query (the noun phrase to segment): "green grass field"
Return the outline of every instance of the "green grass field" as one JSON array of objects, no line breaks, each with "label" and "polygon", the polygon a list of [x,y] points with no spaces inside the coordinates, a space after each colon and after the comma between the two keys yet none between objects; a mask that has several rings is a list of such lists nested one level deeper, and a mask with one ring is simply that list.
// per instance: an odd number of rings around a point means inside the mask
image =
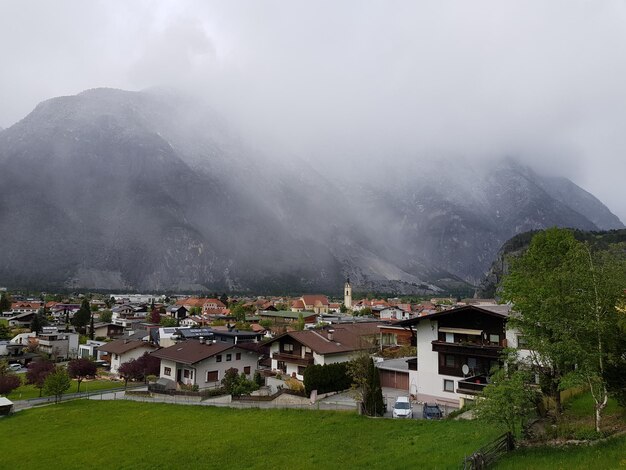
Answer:
[{"label": "green grass field", "polygon": [[215,408],[211,407],[137,403],[129,401],[96,401],[79,400],[19,412],[7,418],[0,419],[0,435],[11,437],[0,440],[0,454],[3,468],[35,468],[43,464],[53,468],[73,469],[96,468],[137,469],[204,468],[297,469],[353,469],[458,468],[464,457],[497,435],[482,425],[464,421],[431,421],[372,419],[345,412],[297,410],[272,410]]},{"label": "green grass field", "polygon": [[544,469],[565,470],[582,469],[587,470],[626,469],[626,436],[622,436],[597,445],[560,448],[538,448],[516,451],[502,458],[494,468],[499,470],[518,469]]},{"label": "green grass field", "polygon": [[[125,383],[121,382],[116,382],[108,380],[92,380],[88,381],[82,381],[80,389],[81,392],[87,392],[123,387]],[[39,389],[32,385],[27,385],[25,384],[12,391],[10,394],[6,395],[7,398],[13,401],[30,399],[39,397]],[[65,393],[77,393],[77,382],[73,379],[70,389]]]},{"label": "green grass field", "polygon": [[[516,451],[504,457],[498,463],[495,468],[500,469],[582,469],[589,470],[626,468],[626,436],[621,436],[596,445],[570,446],[561,448],[549,447],[538,447]],[[594,403],[590,393],[585,393],[568,401],[562,418],[566,425],[583,430],[594,431],[593,416]],[[624,409],[620,408],[615,400],[610,399],[604,412],[603,429],[610,427],[615,429],[620,421],[623,429],[626,418]]]}]

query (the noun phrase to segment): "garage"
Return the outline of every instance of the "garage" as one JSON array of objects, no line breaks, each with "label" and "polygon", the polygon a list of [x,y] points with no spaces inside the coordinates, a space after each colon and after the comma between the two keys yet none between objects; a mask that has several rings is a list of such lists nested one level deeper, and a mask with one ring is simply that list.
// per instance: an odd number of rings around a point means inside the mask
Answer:
[{"label": "garage", "polygon": [[409,389],[409,373],[404,371],[383,369],[382,367],[379,367],[381,386],[391,388],[402,390],[408,393]]}]

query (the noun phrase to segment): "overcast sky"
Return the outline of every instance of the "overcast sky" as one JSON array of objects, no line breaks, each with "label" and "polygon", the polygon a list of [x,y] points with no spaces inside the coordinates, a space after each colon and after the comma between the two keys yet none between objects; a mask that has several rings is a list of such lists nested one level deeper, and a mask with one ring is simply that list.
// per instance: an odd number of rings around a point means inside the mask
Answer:
[{"label": "overcast sky", "polygon": [[360,158],[408,159],[441,156],[481,160],[499,156],[514,156],[543,171],[568,176],[604,202],[626,222],[626,5],[625,1],[445,1],[249,1],[53,1],[3,0],[0,4],[0,127],[7,127],[26,115],[40,100],[102,86],[138,90],[154,86],[176,87],[200,95],[262,143],[280,143],[284,152],[296,152],[312,159],[355,161]]}]

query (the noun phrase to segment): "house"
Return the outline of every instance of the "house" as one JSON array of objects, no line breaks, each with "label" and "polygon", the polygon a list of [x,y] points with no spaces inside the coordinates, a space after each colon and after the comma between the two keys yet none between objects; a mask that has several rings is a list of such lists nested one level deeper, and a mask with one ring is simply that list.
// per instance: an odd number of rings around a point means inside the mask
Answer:
[{"label": "house", "polygon": [[111,323],[94,323],[94,338],[115,338],[124,335],[124,326]]},{"label": "house", "polygon": [[445,310],[430,315],[418,317],[397,323],[396,327],[407,328],[413,336],[417,349],[417,357],[409,360],[409,391],[420,401],[434,401],[455,407],[463,406],[465,402],[473,400],[482,390],[488,382],[488,375],[492,367],[500,364],[500,354],[506,346],[517,346],[519,339],[514,330],[507,329],[506,324],[510,309],[508,305],[493,305],[477,306],[469,305]]},{"label": "house", "polygon": [[377,322],[365,322],[361,323],[339,324],[311,330],[287,332],[266,343],[270,347],[271,365],[272,369],[302,380],[304,371],[308,365],[317,364],[319,365],[349,361],[362,351],[378,347],[379,330]]},{"label": "house", "polygon": [[42,353],[46,354],[55,359],[65,359],[76,358],[78,354],[79,339],[79,335],[75,333],[63,332],[53,331],[55,332],[43,333],[39,334],[36,338],[31,338],[31,341],[35,341],[37,345],[37,350]]},{"label": "house", "polygon": [[167,310],[167,314],[172,317],[178,320],[181,320],[187,317],[189,310],[188,308],[182,305],[176,305],[171,307]]},{"label": "house", "polygon": [[11,307],[11,311],[13,314],[28,313],[36,313],[43,307],[44,303],[40,301],[25,301],[23,302],[16,302],[12,303]]},{"label": "house", "polygon": [[415,346],[414,340],[415,336],[406,328],[390,324],[379,324],[380,340],[380,346],[383,348],[397,346]]},{"label": "house", "polygon": [[107,353],[102,355],[102,359],[110,362],[111,366],[110,371],[117,375],[120,365],[124,363],[140,357],[145,353],[153,351],[158,348],[149,342],[135,339],[118,339],[99,347],[99,351],[102,353]]},{"label": "house", "polygon": [[80,344],[78,348],[78,358],[84,358],[96,361],[104,360],[103,357],[104,353],[98,349],[108,343],[101,341],[87,340],[85,344]]},{"label": "house", "polygon": [[398,307],[387,307],[380,310],[379,315],[380,320],[405,320],[410,318],[411,316],[409,311],[406,311]]},{"label": "house", "polygon": [[29,327],[33,320],[33,319],[37,314],[36,310],[35,312],[27,312],[19,313],[15,314],[7,319],[9,326],[14,327]]},{"label": "house", "polygon": [[312,311],[318,314],[323,313],[329,313],[330,303],[327,296],[323,295],[303,295],[300,300],[304,303],[304,310],[308,311]]},{"label": "house", "polygon": [[253,375],[257,368],[257,364],[260,357],[258,353],[233,344],[218,342],[207,343],[203,341],[183,341],[166,348],[160,349],[151,354],[161,359],[160,379],[168,379],[184,385],[196,385],[201,389],[218,387],[226,371],[232,368],[252,379]]},{"label": "house", "polygon": [[306,324],[315,324],[317,320],[317,313],[305,311],[299,312],[293,311],[264,311],[258,312],[258,317],[261,319],[267,319],[271,320],[276,324],[281,324],[297,322],[301,314]]}]

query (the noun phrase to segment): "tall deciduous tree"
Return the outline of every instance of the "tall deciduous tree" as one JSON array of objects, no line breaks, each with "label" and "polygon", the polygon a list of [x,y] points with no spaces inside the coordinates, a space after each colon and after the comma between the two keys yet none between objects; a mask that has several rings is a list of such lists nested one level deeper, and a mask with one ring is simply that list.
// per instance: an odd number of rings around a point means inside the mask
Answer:
[{"label": "tall deciduous tree", "polygon": [[539,233],[534,236],[526,253],[517,259],[512,259],[509,274],[503,279],[502,298],[513,303],[516,314],[511,317],[510,324],[521,331],[533,353],[534,363],[547,379],[549,391],[555,400],[557,416],[560,411],[560,390],[567,385],[583,382],[590,387],[596,404],[595,416],[596,430],[600,429],[601,413],[607,403],[607,390],[605,378],[606,361],[616,346],[617,316],[616,306],[622,297],[626,275],[626,266],[623,248],[600,252],[594,252],[591,247],[576,240],[570,231],[554,228]]},{"label": "tall deciduous tree", "polygon": [[71,386],[71,380],[66,370],[62,368],[56,368],[45,380],[43,389],[46,395],[53,395],[55,398],[55,403],[58,403],[62,396]]},{"label": "tall deciduous tree", "polygon": [[352,386],[356,395],[357,401],[361,402],[363,412],[369,416],[382,416],[384,413],[384,403],[378,370],[375,366],[373,361],[367,352],[363,351],[360,355],[348,363],[348,373],[352,378]]},{"label": "tall deciduous tree", "polygon": [[0,312],[9,311],[11,308],[11,301],[10,297],[8,293],[2,293],[0,296]]},{"label": "tall deciduous tree", "polygon": [[70,377],[76,379],[78,384],[77,392],[80,392],[80,386],[82,382],[85,378],[91,377],[95,377],[97,372],[97,368],[96,364],[92,361],[88,359],[84,358],[72,359],[74,360],[69,361],[67,369]]},{"label": "tall deciduous tree", "polygon": [[89,301],[85,297],[81,303],[81,307],[74,315],[72,319],[72,324],[82,333],[84,333],[86,328],[90,321],[92,313],[90,308]]}]

